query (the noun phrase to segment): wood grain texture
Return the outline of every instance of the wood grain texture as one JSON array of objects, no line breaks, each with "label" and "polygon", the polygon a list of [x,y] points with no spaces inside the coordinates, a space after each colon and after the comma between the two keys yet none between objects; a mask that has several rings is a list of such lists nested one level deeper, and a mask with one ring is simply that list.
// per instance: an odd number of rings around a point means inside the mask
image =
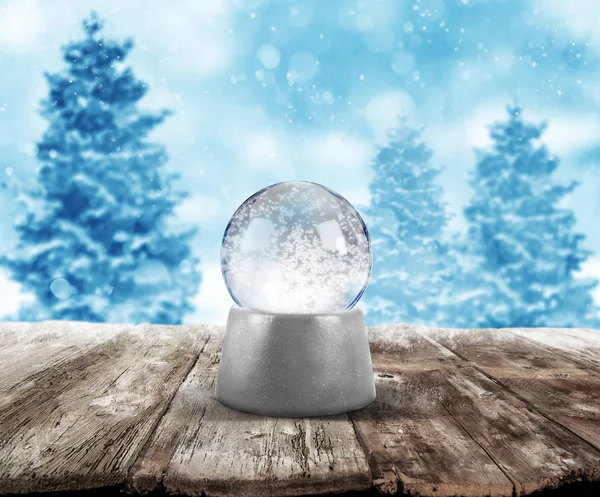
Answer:
[{"label": "wood grain texture", "polygon": [[116,325],[104,325],[100,326],[90,323],[49,321],[41,323],[28,323],[8,322],[0,324],[0,392],[5,391],[37,372],[41,371],[51,365],[57,365],[64,361],[72,359],[83,351],[108,340],[119,333],[125,332],[132,326]]},{"label": "wood grain texture", "polygon": [[371,487],[371,477],[366,460],[347,415],[323,418],[291,419],[264,417],[238,412],[221,405],[214,398],[214,387],[220,352],[220,338],[215,338],[206,344],[197,363],[175,397],[157,429],[130,475],[131,489],[140,493],[160,488],[168,492],[195,496],[206,495],[211,496],[232,495],[239,496],[312,494],[365,489]]},{"label": "wood grain texture", "polygon": [[[82,347],[79,354],[67,355],[57,360],[46,360],[47,367],[39,369],[23,379],[0,391],[0,493],[81,489],[108,486],[125,483],[128,470],[155,427],[176,390],[196,360],[196,343],[202,335],[197,327],[142,326],[121,326],[121,331],[103,342],[89,347]],[[64,339],[58,332],[56,337],[48,336],[45,342],[49,356],[53,356],[52,341]],[[98,334],[107,329],[106,325],[84,325],[95,327]],[[20,360],[25,364],[30,360],[26,348]],[[71,331],[77,333],[80,323],[70,323]]]},{"label": "wood grain texture", "polygon": [[373,365],[376,376],[377,399],[370,407],[351,413],[357,434],[368,456],[375,484],[381,492],[393,494],[400,489],[413,495],[473,495],[512,496],[513,484],[485,451],[448,411],[447,406],[452,400],[444,386],[444,376],[448,370],[455,370],[461,361],[453,354],[443,354],[410,327],[384,326],[370,329]]},{"label": "wood grain texture", "polygon": [[545,328],[518,328],[505,330],[508,332],[537,344],[542,345],[556,354],[570,361],[576,362],[595,372],[600,373],[600,334],[594,330],[580,329],[575,330],[562,328],[561,329]]},{"label": "wood grain texture", "polygon": [[[401,326],[372,328],[371,337],[374,367],[378,375],[378,398],[372,407],[351,415],[363,443],[371,457],[372,468],[389,488],[394,491],[394,475],[403,489],[419,495],[485,494],[498,495],[527,494],[543,488],[556,487],[567,481],[599,478],[600,472],[599,453],[585,441],[537,412],[528,408],[527,404],[456,355],[429,338],[427,334],[436,337],[439,331]],[[486,462],[490,462],[510,483],[502,482]]]},{"label": "wood grain texture", "polygon": [[342,416],[305,419],[266,418],[234,411],[215,402],[214,389],[223,328],[207,326],[107,325],[53,321],[53,323],[0,323],[0,493],[53,491],[122,486],[137,494],[156,490],[192,496],[301,495],[376,488],[383,493],[402,491],[421,496],[483,495],[504,496],[524,494],[578,480],[600,481],[600,374],[597,370],[600,347],[600,332],[593,330],[442,330],[396,325],[369,329],[378,398],[371,407]]},{"label": "wood grain texture", "polygon": [[523,400],[530,409],[534,409],[549,419],[561,424],[598,449],[600,449],[600,374],[594,372],[578,361],[570,359],[541,343],[534,343],[506,330],[488,329],[490,330],[429,330],[428,333],[438,342],[471,363],[478,369]]}]

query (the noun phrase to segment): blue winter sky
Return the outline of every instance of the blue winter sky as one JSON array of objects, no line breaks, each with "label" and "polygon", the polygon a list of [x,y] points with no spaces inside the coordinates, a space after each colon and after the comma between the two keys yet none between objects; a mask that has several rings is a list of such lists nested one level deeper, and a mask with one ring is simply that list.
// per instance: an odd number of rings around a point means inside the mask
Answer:
[{"label": "blue winter sky", "polygon": [[[203,283],[196,301],[197,311],[186,319],[190,322],[224,322],[231,301],[222,282],[219,265],[220,239],[229,217],[241,202],[258,189],[275,182],[296,179],[320,182],[341,193],[360,208],[369,202],[370,158],[399,114],[407,115],[411,124],[425,127],[424,139],[434,152],[434,163],[446,167],[440,178],[453,218],[451,229],[462,229],[461,210],[471,195],[465,176],[475,163],[473,148],[488,145],[487,124],[504,117],[506,104],[519,101],[526,119],[549,121],[543,140],[562,161],[557,176],[566,181],[577,178],[582,184],[566,202],[576,213],[579,231],[587,236],[585,246],[598,254],[585,265],[584,273],[600,276],[600,197],[600,1],[372,0],[291,1],[283,0],[82,1],[58,0],[48,1],[0,0],[0,173],[30,182],[36,173],[35,144],[47,125],[35,111],[48,90],[42,72],[64,68],[60,47],[81,35],[80,20],[93,9],[107,21],[106,34],[115,38],[133,37],[137,46],[126,62],[151,87],[142,105],[152,109],[167,107],[175,112],[152,136],[168,147],[171,169],[182,174],[182,184],[191,194],[178,210],[179,221],[200,226],[193,248],[202,261]],[[13,221],[18,212],[12,198],[3,191],[0,195],[4,214],[0,219],[0,252],[14,240]],[[14,310],[27,296],[2,272],[0,315]]]}]

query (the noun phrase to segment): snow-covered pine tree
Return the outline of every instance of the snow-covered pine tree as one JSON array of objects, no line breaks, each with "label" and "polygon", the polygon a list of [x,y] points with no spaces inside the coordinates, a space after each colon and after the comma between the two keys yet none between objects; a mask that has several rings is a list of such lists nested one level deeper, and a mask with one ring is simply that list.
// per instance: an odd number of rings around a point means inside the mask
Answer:
[{"label": "snow-covered pine tree", "polygon": [[488,150],[478,152],[478,161],[469,181],[475,192],[470,204],[464,211],[468,226],[466,245],[475,258],[469,285],[475,290],[469,303],[472,326],[487,327],[575,326],[596,325],[592,295],[596,282],[576,280],[574,274],[590,253],[579,246],[584,236],[574,232],[575,217],[572,211],[561,207],[560,201],[576,187],[577,183],[561,185],[554,182],[552,176],[559,162],[538,142],[546,126],[524,122],[519,106],[508,106],[508,120],[492,124],[490,135],[494,143]]},{"label": "snow-covered pine tree", "polygon": [[185,312],[191,309],[190,299],[197,291],[201,278],[189,245],[194,230],[173,229],[171,215],[184,194],[172,188],[176,175],[164,171],[167,156],[164,147],[147,141],[147,134],[167,116],[169,112],[145,113],[136,107],[148,88],[122,63],[132,48],[131,39],[122,43],[105,39],[102,33],[102,21],[93,13],[83,24],[85,36],[64,48],[65,71],[45,75],[50,86],[49,96],[41,102],[41,115],[49,121],[49,125],[37,147],[37,158],[40,163],[35,188],[19,188],[17,199],[24,204],[24,216],[17,225],[18,241],[14,251],[1,261],[28,292],[35,295],[37,303],[20,311],[19,319],[72,319],[85,321],[180,323]]},{"label": "snow-covered pine tree", "polygon": [[447,222],[441,187],[434,182],[441,171],[429,165],[432,153],[421,140],[421,131],[409,128],[405,120],[401,120],[398,127],[389,134],[389,143],[379,148],[371,165],[374,172],[374,178],[369,186],[372,197],[366,216],[372,241],[374,262],[372,275],[363,300],[367,315],[367,320],[370,325],[395,322],[434,325],[448,324],[449,320],[447,303],[452,273],[452,261],[442,241],[443,231]]}]

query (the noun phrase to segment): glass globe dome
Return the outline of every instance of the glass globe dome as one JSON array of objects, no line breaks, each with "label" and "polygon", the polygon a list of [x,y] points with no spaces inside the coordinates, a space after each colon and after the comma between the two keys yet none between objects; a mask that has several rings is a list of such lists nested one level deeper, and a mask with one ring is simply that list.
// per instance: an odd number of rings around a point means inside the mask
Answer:
[{"label": "glass globe dome", "polygon": [[308,182],[293,181],[274,184],[259,191],[246,200],[235,212],[225,230],[221,250],[221,264],[223,276],[229,292],[238,306],[259,312],[315,314],[340,312],[352,308],[358,301],[366,288],[372,267],[372,257],[369,235],[363,220],[354,207],[339,194],[319,184]]}]

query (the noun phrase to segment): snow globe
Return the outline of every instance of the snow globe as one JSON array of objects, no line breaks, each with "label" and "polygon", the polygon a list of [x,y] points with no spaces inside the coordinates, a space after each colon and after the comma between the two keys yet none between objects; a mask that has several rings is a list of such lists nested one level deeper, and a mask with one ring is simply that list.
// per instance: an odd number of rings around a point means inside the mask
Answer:
[{"label": "snow globe", "polygon": [[221,248],[221,268],[226,285],[235,304],[229,313],[215,389],[217,401],[238,410],[265,415],[296,417],[337,414],[365,407],[375,399],[375,388],[369,348],[363,312],[355,306],[367,286],[372,264],[371,244],[366,226],[356,209],[339,194],[319,184],[309,182],[291,181],[272,185],[259,191],[246,200],[233,215],[225,230]]}]

